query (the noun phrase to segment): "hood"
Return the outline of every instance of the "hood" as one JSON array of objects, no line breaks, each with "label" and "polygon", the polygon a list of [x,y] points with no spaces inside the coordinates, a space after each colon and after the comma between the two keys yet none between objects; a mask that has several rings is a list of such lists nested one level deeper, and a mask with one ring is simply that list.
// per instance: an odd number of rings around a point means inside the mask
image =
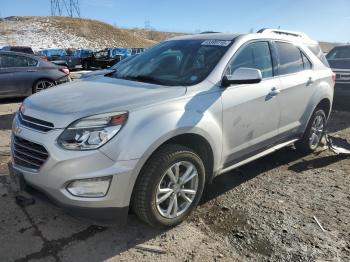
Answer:
[{"label": "hood", "polygon": [[337,69],[346,69],[350,70],[350,60],[349,58],[347,59],[329,59],[328,61],[331,68],[336,70]]},{"label": "hood", "polygon": [[73,82],[48,89],[31,96],[24,101],[25,115],[54,123],[55,128],[65,128],[72,122],[80,118],[97,114],[118,111],[130,111],[137,108],[154,103],[181,96],[186,93],[186,87],[169,87],[106,77],[101,76],[93,79],[91,81],[85,80]]}]

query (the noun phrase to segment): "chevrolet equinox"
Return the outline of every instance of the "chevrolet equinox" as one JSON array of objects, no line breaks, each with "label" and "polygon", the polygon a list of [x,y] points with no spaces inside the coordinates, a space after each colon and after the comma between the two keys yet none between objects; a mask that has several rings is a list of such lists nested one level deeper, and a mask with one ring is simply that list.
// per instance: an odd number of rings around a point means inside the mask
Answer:
[{"label": "chevrolet equinox", "polygon": [[156,227],[174,226],[184,220],[198,204],[206,184],[216,176],[289,145],[295,144],[296,148],[305,152],[312,152],[318,147],[325,130],[326,123],[332,107],[334,76],[317,43],[303,34],[266,29],[253,34],[234,34],[212,33],[176,37],[159,43],[142,54],[103,75],[98,75],[46,90],[25,99],[14,119],[11,145],[13,173],[25,184],[43,193],[61,206],[80,215],[98,218],[125,218],[130,207],[142,221]]}]

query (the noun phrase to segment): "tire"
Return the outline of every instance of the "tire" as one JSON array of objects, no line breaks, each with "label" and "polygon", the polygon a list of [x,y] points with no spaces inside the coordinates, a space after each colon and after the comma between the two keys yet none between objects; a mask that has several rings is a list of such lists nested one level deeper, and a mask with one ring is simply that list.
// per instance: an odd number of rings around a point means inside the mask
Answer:
[{"label": "tire", "polygon": [[[154,227],[161,228],[172,227],[182,222],[198,204],[203,192],[205,183],[205,168],[202,160],[194,151],[184,146],[170,144],[164,146],[154,153],[147,162],[141,171],[134,188],[132,200],[132,207],[139,219]],[[178,169],[179,178],[177,184],[173,182],[169,175],[171,168],[175,177]],[[186,173],[186,171],[189,171],[187,178],[194,177],[182,185],[180,181]],[[189,199],[185,200],[184,195]],[[170,208],[170,213],[167,212]],[[170,188],[173,192],[169,191]],[[166,191],[166,193],[160,191]]]},{"label": "tire", "polygon": [[295,144],[295,146],[300,152],[305,153],[311,153],[315,151],[320,144],[325,133],[325,131],[327,120],[325,112],[323,109],[317,108],[314,112],[309,122],[305,132],[301,140],[297,141]]},{"label": "tire", "polygon": [[88,61],[83,61],[82,67],[84,68],[82,69],[89,69],[90,67]]},{"label": "tire", "polygon": [[33,95],[35,93],[37,93],[43,90],[51,87],[55,85],[56,84],[52,81],[47,79],[40,79],[42,80],[38,80],[33,86],[32,91]]}]

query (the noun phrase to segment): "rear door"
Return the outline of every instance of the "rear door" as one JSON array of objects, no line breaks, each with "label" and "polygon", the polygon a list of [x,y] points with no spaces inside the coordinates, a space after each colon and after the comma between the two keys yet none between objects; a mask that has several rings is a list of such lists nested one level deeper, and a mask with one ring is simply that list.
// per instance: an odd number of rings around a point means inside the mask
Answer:
[{"label": "rear door", "polygon": [[15,63],[15,56],[7,54],[0,54],[0,97],[6,97],[11,96],[15,93],[16,93],[17,89],[15,77],[16,68]]},{"label": "rear door", "polygon": [[1,84],[0,89],[0,96],[26,96],[31,94],[33,82],[36,76],[38,61],[32,58],[26,56],[10,54],[1,54],[1,60],[0,81]]},{"label": "rear door", "polygon": [[309,59],[300,48],[289,42],[275,41],[274,44],[274,49],[278,58],[278,72],[281,82],[281,89],[277,99],[281,105],[281,109],[280,132],[281,136],[292,136],[299,135],[303,115],[305,112],[315,88],[316,75],[312,68],[312,64]]},{"label": "rear door", "polygon": [[223,90],[222,96],[223,110],[223,131],[224,141],[223,146],[224,168],[233,165],[266,149],[270,146],[278,141],[278,129],[280,117],[280,106],[275,98],[277,94],[276,90],[280,89],[280,81],[279,77],[275,75],[273,68],[273,60],[271,56],[270,43],[267,41],[255,41],[247,44],[239,49],[229,64],[225,74],[230,75],[237,69],[242,67],[259,69],[262,73],[263,79],[260,83],[254,84],[242,84],[232,85]]}]

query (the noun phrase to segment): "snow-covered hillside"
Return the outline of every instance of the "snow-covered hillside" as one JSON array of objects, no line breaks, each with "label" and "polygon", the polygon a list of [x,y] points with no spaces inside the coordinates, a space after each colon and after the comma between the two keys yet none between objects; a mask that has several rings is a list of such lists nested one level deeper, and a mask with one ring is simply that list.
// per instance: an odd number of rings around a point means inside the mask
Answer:
[{"label": "snow-covered hillside", "polygon": [[31,46],[35,50],[46,48],[58,47],[65,48],[84,48],[101,49],[107,47],[148,47],[157,42],[149,40],[134,32],[130,32],[125,29],[120,29],[99,21],[86,19],[63,17],[9,17],[0,21],[0,46],[9,45]]}]

